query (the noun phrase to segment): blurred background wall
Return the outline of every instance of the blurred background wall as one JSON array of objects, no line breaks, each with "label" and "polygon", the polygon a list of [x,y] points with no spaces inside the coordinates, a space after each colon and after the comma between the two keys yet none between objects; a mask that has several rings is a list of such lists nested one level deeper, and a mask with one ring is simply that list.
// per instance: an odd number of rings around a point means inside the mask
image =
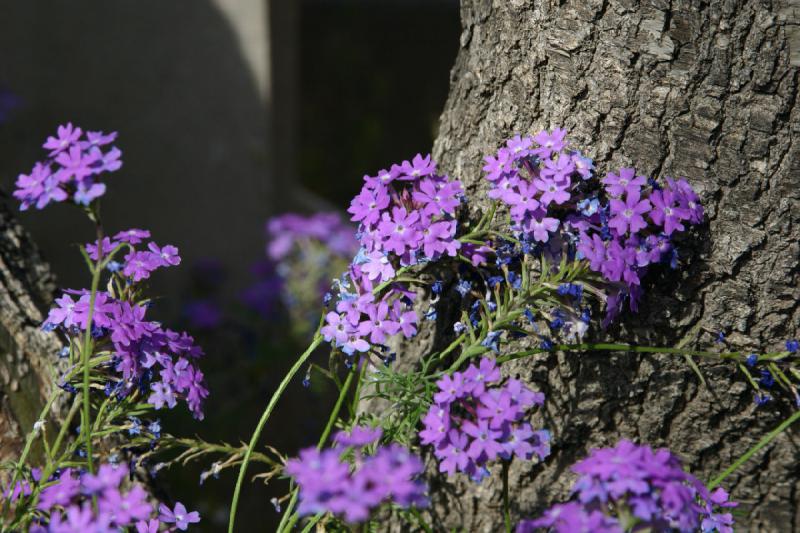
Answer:
[{"label": "blurred background wall", "polygon": [[[252,281],[247,269],[264,256],[264,221],[269,216],[290,210],[345,209],[360,187],[362,176],[431,149],[460,35],[458,0],[0,0],[0,191],[9,194],[17,177],[43,155],[40,144],[67,120],[92,130],[119,131],[118,146],[123,150],[124,168],[110,177],[102,214],[109,232],[132,227],[150,228],[156,241],[179,246],[184,264],[153,277],[154,292],[167,296],[154,311],[174,327],[193,292],[193,275],[213,263],[228,279],[221,294],[231,296]],[[261,408],[298,348],[289,340],[277,338],[267,323],[254,323],[266,341],[224,319],[219,327],[199,331],[184,323],[209,353],[203,365],[211,387],[206,420],[201,425],[170,415],[165,427],[178,434],[197,433],[210,440],[247,439]],[[60,205],[21,216],[64,287],[85,287],[88,279],[74,244],[92,239],[90,226],[76,209]],[[277,413],[265,440],[291,455],[312,439],[328,401],[325,391],[296,386]],[[199,468],[171,471],[164,488],[201,509],[204,531],[219,531],[226,517],[233,476],[227,475],[198,487]],[[270,530],[269,499],[286,489],[277,483],[265,490],[251,485],[244,493],[241,530]]]}]

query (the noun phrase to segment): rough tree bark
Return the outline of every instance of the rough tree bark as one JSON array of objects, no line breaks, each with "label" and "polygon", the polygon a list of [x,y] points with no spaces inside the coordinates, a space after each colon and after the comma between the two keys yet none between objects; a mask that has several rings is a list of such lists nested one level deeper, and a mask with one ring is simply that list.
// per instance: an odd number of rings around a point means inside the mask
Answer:
[{"label": "rough tree bark", "polygon": [[[61,346],[56,336],[41,330],[43,311],[50,305],[55,287],[53,276],[29,236],[13,218],[4,203],[5,199],[0,192],[0,462],[17,459],[22,449],[26,433],[35,424],[54,383],[53,363]],[[34,448],[34,459],[38,452]]]},{"label": "rough tree bark", "polygon": [[[681,243],[683,266],[678,272],[650,273],[644,308],[608,335],[630,342],[711,344],[711,331],[727,331],[729,344],[738,348],[778,348],[786,338],[798,336],[800,255],[800,109],[797,98],[800,57],[800,3],[747,0],[564,0],[560,1],[462,0],[461,48],[451,77],[451,90],[433,152],[442,170],[463,180],[474,203],[485,197],[486,183],[481,178],[482,158],[511,136],[560,125],[568,128],[575,143],[595,159],[599,173],[631,164],[649,175],[685,176],[702,195],[709,223]],[[514,463],[511,472],[514,520],[538,516],[547,505],[566,498],[573,478],[568,467],[593,447],[612,444],[624,437],[672,449],[700,479],[709,480],[742,454],[790,412],[776,403],[755,409],[752,393],[730,365],[700,363],[709,385],[704,387],[682,359],[669,356],[561,354],[520,361],[505,369],[546,392],[548,399],[542,423],[553,432],[553,455],[543,464]],[[800,456],[796,431],[785,434],[725,482],[747,514],[738,524],[743,530],[788,531],[800,528]],[[432,479],[436,496],[429,518],[440,529],[465,531],[502,530],[500,467],[483,484]],[[448,332],[426,333],[400,357],[411,361]]]}]

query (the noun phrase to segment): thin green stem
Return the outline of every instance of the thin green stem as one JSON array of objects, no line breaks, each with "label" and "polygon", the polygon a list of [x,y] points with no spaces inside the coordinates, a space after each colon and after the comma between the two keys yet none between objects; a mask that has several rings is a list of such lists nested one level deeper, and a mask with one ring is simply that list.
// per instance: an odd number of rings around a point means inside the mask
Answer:
[{"label": "thin green stem", "polygon": [[578,344],[562,344],[554,345],[551,350],[546,350],[539,348],[523,351],[503,356],[498,358],[498,362],[505,362],[548,351],[612,351],[642,353],[659,353],[685,355],[702,357],[723,360],[729,360],[742,361],[746,360],[747,355],[743,352],[718,352],[691,350],[676,348],[641,346],[625,344],[593,343],[580,343]]},{"label": "thin green stem", "polygon": [[716,487],[746,462],[755,454],[767,445],[796,421],[800,419],[800,411],[797,411],[773,430],[763,437],[761,440],[718,476],[709,482],[708,487],[710,490]]},{"label": "thin green stem", "polygon": [[[93,316],[97,292],[102,271],[101,266],[102,256],[99,256],[97,263],[93,269],[92,274],[91,288],[86,328],[84,335],[83,345],[81,350],[83,373],[83,389],[81,393],[83,400],[81,435],[85,445],[87,468],[90,474],[94,473],[92,441],[92,430],[90,392],[90,359],[93,346],[92,333]],[[101,238],[98,238],[98,253],[101,253]]]},{"label": "thin green stem", "polygon": [[[318,442],[317,448],[322,449],[330,434],[334,426],[345,400],[353,379],[357,372],[354,367],[348,374],[332,411],[326,424],[326,426]],[[279,525],[277,531],[291,531],[300,516],[293,514],[293,509],[296,503],[298,496],[298,489],[294,488],[289,502]],[[359,374],[359,385],[362,378],[364,374]],[[366,366],[366,361],[363,368]]]},{"label": "thin green stem", "polygon": [[260,419],[250,440],[241,465],[239,471],[231,503],[231,508],[229,518],[228,533],[233,533],[234,529],[236,513],[240,496],[241,490],[251,456],[265,425],[272,413],[278,401],[293,378],[300,370],[313,352],[323,340],[318,328],[313,340],[304,353],[300,356],[281,382],[269,402]]}]

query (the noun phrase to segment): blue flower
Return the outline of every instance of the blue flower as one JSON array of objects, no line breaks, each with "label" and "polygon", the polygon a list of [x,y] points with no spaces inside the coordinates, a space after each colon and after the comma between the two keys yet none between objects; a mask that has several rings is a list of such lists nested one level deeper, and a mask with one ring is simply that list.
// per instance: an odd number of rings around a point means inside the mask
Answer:
[{"label": "blue flower", "polygon": [[758,361],[758,357],[757,354],[751,354],[747,356],[745,363],[747,367],[752,368],[756,365]]},{"label": "blue flower", "polygon": [[767,388],[771,388],[775,383],[774,377],[772,375],[769,370],[765,369],[761,369],[761,377],[758,382],[763,386]]},{"label": "blue flower", "polygon": [[456,286],[456,290],[460,293],[462,297],[467,295],[466,294],[471,290],[471,283],[466,280],[462,280],[458,282]]},{"label": "blue flower", "polygon": [[787,340],[785,344],[786,348],[786,350],[790,352],[791,353],[796,353],[800,347],[800,343],[796,340]]},{"label": "blue flower", "polygon": [[492,276],[488,278],[487,282],[490,288],[493,288],[504,281],[504,277],[498,275],[496,276]]},{"label": "blue flower", "polygon": [[528,322],[534,323],[535,319],[533,312],[528,308],[527,307],[524,311],[524,316],[530,321]]},{"label": "blue flower", "polygon": [[431,290],[433,294],[437,295],[441,294],[441,293],[443,289],[443,282],[440,280],[435,280],[431,287]]},{"label": "blue flower", "polygon": [[490,349],[495,353],[499,353],[499,348],[498,344],[499,342],[499,338],[503,332],[499,331],[492,331],[487,334],[487,336],[481,343],[481,345]]}]

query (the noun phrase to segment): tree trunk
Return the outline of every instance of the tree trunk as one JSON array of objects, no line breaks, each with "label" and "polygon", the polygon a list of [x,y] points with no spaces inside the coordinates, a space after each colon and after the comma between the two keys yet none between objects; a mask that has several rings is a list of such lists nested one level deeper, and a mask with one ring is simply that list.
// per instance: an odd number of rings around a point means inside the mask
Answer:
[{"label": "tree trunk", "polygon": [[[61,346],[55,334],[42,331],[43,311],[51,304],[54,288],[54,281],[47,266],[28,235],[13,218],[4,204],[5,199],[0,194],[0,462],[17,459],[22,449],[26,434],[37,420],[47,398],[54,385],[54,364]],[[38,452],[34,447],[34,459]]]},{"label": "tree trunk", "polygon": [[[463,0],[461,48],[451,78],[451,89],[433,154],[443,171],[464,181],[473,206],[485,207],[487,183],[481,179],[482,156],[493,153],[506,138],[557,126],[567,127],[574,144],[593,157],[599,174],[631,164],[649,175],[685,176],[703,197],[708,223],[681,243],[682,268],[674,272],[650,272],[642,310],[607,335],[622,341],[674,345],[680,342],[709,345],[714,331],[726,331],[729,344],[737,349],[780,348],[785,339],[798,336],[800,255],[800,108],[796,100],[800,59],[800,2],[665,0],[565,0],[561,1]],[[553,434],[553,452],[544,464],[514,462],[510,474],[513,520],[538,516],[549,504],[566,499],[573,477],[568,467],[594,447],[612,445],[621,437],[672,449],[700,479],[710,480],[789,414],[788,403],[775,401],[757,410],[743,377],[729,364],[700,364],[708,384],[704,387],[683,359],[665,355],[559,354],[528,359],[506,365],[507,374],[517,374],[548,395],[543,423]],[[784,434],[724,483],[747,515],[738,520],[741,530],[788,531],[800,528],[800,455],[796,431]],[[432,480],[435,497],[430,518],[437,528],[491,532],[502,528],[500,466],[480,486],[464,479]],[[441,332],[428,332],[403,358],[410,360],[429,345]]]}]

